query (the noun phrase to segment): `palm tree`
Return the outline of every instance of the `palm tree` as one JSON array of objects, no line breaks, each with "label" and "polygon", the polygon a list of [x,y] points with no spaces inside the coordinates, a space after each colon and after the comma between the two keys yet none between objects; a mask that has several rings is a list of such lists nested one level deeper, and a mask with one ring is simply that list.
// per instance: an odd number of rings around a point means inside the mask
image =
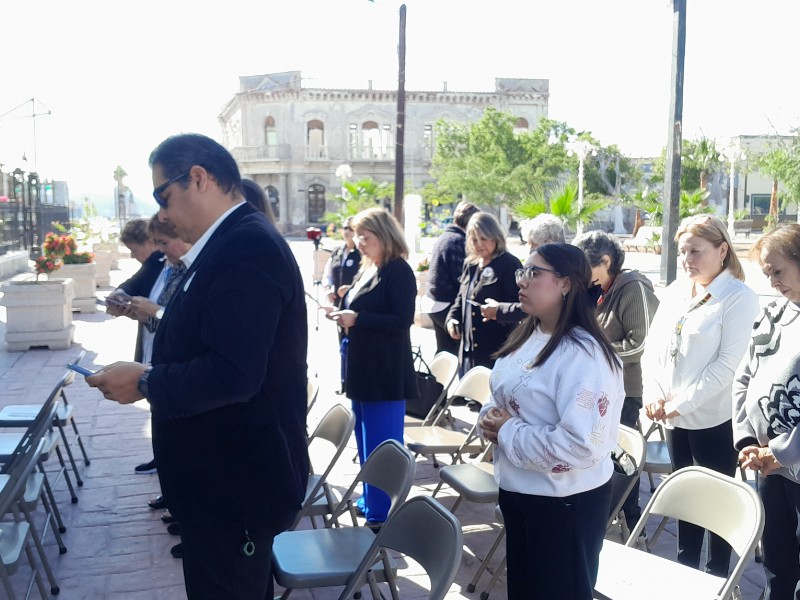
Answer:
[{"label": "palm tree", "polygon": [[549,199],[550,213],[562,220],[567,229],[575,232],[578,223],[585,224],[589,223],[597,212],[607,207],[609,202],[607,198],[590,195],[584,198],[583,206],[579,209],[577,200],[578,190],[576,182],[569,182],[561,190]]}]

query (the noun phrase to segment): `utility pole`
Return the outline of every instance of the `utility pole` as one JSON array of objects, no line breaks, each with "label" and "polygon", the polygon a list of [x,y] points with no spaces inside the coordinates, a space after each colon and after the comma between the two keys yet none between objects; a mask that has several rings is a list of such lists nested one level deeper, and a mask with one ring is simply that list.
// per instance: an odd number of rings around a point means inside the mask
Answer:
[{"label": "utility pole", "polygon": [[686,32],[686,0],[673,0],[673,31],[670,110],[668,139],[665,168],[663,226],[662,231],[662,249],[660,271],[660,285],[667,285],[675,280],[677,268],[677,245],[674,239],[678,227],[680,216],[679,212],[681,163],[684,67]]},{"label": "utility pole", "polygon": [[399,36],[398,53],[399,63],[397,105],[396,138],[395,163],[395,185],[394,214],[399,222],[403,224],[404,172],[404,142],[405,120],[405,66],[406,44],[406,4],[401,4],[399,11]]}]

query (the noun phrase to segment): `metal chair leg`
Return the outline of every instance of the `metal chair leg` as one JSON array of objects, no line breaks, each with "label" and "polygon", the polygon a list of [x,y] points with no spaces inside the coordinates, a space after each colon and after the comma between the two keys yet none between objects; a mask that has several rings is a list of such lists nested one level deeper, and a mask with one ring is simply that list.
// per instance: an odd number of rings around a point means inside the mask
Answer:
[{"label": "metal chair leg", "polygon": [[[41,539],[36,528],[32,517],[29,510],[25,507],[24,503],[20,503],[22,508],[23,515],[29,526],[30,534],[39,555],[40,563],[44,570],[51,587],[51,595],[58,595],[60,590],[45,553]],[[15,510],[13,511],[15,519],[19,519],[19,513]]]},{"label": "metal chair leg", "polygon": [[41,461],[38,464],[39,471],[44,475],[44,491],[46,494],[50,504],[53,509],[53,516],[54,516],[60,533],[66,532],[66,528],[63,523],[54,495],[52,488],[50,485],[48,476]]},{"label": "metal chair leg", "polygon": [[[83,457],[85,466],[89,466],[91,462],[89,458],[74,418],[71,418],[70,421]],[[61,398],[65,406],[66,407],[70,405],[63,389],[61,391]]]},{"label": "metal chair leg", "polygon": [[503,539],[506,533],[505,526],[503,526],[486,556],[480,565],[473,578],[467,587],[467,591],[471,593],[475,591],[477,583],[485,570],[487,569],[489,562],[493,556]]},{"label": "metal chair leg", "polygon": [[60,448],[57,445],[55,449],[58,458],[65,481],[70,493],[71,497],[71,502],[74,504],[78,502],[78,498],[73,485],[65,462]]},{"label": "metal chair leg", "polygon": [[73,471],[75,475],[77,486],[82,487],[84,482],[82,480],[79,472],[70,446],[63,427],[56,417],[58,429]]}]

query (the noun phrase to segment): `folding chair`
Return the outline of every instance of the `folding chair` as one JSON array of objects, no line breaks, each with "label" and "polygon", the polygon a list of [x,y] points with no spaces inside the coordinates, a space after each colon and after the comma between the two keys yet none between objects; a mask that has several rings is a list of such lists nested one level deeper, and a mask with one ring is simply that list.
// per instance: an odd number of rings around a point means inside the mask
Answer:
[{"label": "folding chair", "polygon": [[[48,507],[41,487],[47,476],[43,473],[33,473],[35,466],[40,463],[43,449],[49,444],[48,433],[52,435],[52,424],[57,412],[57,400],[69,373],[65,373],[39,411],[30,427],[18,437],[18,443],[11,453],[3,460],[4,464],[0,476],[0,482],[6,478],[6,484],[0,494],[0,499],[7,486],[10,494],[7,505],[0,502],[0,516],[10,513],[14,516],[14,524],[6,523],[0,524],[5,533],[1,545],[14,542],[12,548],[6,548],[9,552],[8,557],[1,552],[3,562],[13,566],[18,562],[22,545],[29,534],[33,540],[51,587],[51,592],[54,596],[59,593],[59,589],[43,547],[41,539],[36,529],[30,510],[35,506],[38,495]],[[53,524],[53,530],[62,553],[66,551],[62,543],[51,511],[47,517]],[[26,549],[40,591],[44,598],[43,586],[39,572]],[[9,582],[4,581],[10,596],[13,597]],[[20,520],[20,511],[24,515],[25,523]]]},{"label": "folding chair", "polygon": [[[642,469],[643,471],[647,472],[650,485],[651,494],[655,491],[656,487],[652,474],[668,474],[672,472],[672,464],[668,447],[665,437],[662,425],[654,422],[643,436],[646,441],[646,460]],[[658,433],[660,439],[654,440],[649,439],[654,433]]]},{"label": "folding chair", "polygon": [[[368,527],[353,526],[283,532],[276,537],[273,548],[273,569],[276,582],[285,589],[281,599],[287,599],[293,589],[300,589],[346,585],[375,539],[374,531]],[[332,514],[331,521],[338,526],[338,518],[348,509],[355,524],[356,519],[351,497],[357,485],[362,483],[377,487],[387,494],[390,500],[389,517],[405,499],[412,485],[415,469],[415,461],[410,452],[395,440],[386,440],[371,453],[353,482]]]},{"label": "folding chair", "polygon": [[[764,508],[759,498],[749,485],[706,468],[691,466],[674,472],[657,488],[625,545],[606,540],[601,551],[599,572],[595,592],[600,599],[633,598],[646,598],[653,600],[683,598],[718,600],[730,598],[760,538],[764,524]],[[633,548],[650,515],[663,516],[659,530],[670,517],[692,523],[718,534],[731,545],[738,558],[728,578],[718,577]]]},{"label": "folding chair", "polygon": [[295,529],[303,517],[310,517],[312,525],[316,528],[314,517],[327,515],[333,513],[335,500],[327,482],[327,478],[344,450],[353,431],[355,420],[355,416],[352,411],[340,404],[335,404],[324,416],[309,439],[309,446],[318,441],[325,441],[333,445],[333,452],[324,471],[318,475],[312,473],[309,477],[306,495],[302,506],[294,523],[290,529]]},{"label": "folding chair", "polygon": [[417,427],[438,424],[441,419],[438,418],[444,409],[444,404],[449,397],[448,391],[456,377],[458,370],[458,358],[450,352],[443,351],[436,354],[428,366],[431,373],[438,383],[443,386],[442,393],[433,405],[427,415],[422,419],[408,415],[405,416],[404,427]]},{"label": "folding chair", "polygon": [[625,519],[622,514],[622,508],[630,493],[639,485],[642,468],[646,462],[647,452],[647,446],[641,433],[635,429],[620,424],[618,435],[618,444],[633,460],[635,472],[629,475],[615,471],[612,475],[612,495],[609,527],[616,521],[620,526],[623,540],[627,539],[630,533]]},{"label": "folding chair", "polygon": [[[32,529],[30,523],[16,519],[12,522],[0,522],[0,579],[7,599],[15,600],[16,596],[10,577],[15,574],[19,567],[23,550],[26,555],[41,597],[46,599],[47,593],[32,550],[30,546],[29,538]],[[6,473],[0,474],[0,516],[10,513],[23,495],[27,479],[35,468],[41,449],[41,439],[35,445],[30,437],[30,443],[22,444],[14,462],[13,468]],[[58,594],[57,587],[52,593]]]},{"label": "folding chair", "polygon": [[367,579],[374,600],[383,599],[372,570],[379,560],[386,575],[393,600],[400,600],[388,550],[393,550],[410,557],[422,566],[430,579],[429,600],[442,600],[448,592],[460,565],[463,543],[461,525],[455,517],[433,498],[418,496],[407,501],[396,510],[383,526],[342,593],[338,600],[346,600],[361,589]]},{"label": "folding chair", "polygon": [[[454,465],[461,459],[462,454],[475,454],[481,452],[484,448],[484,444],[477,434],[477,417],[468,432],[455,431],[436,425],[426,426],[407,429],[404,433],[406,444],[411,451],[420,454],[434,457],[434,466],[438,467],[438,463],[435,458],[437,454],[450,454]],[[490,399],[489,378],[492,370],[479,366],[469,370],[459,382],[455,390],[445,404],[440,415],[448,408],[455,397],[466,397],[482,405]]]}]

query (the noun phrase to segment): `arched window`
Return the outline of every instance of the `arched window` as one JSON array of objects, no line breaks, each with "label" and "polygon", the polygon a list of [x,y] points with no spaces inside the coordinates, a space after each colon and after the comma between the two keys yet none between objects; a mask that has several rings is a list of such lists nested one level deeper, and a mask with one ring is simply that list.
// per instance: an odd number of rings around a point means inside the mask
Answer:
[{"label": "arched window", "polygon": [[518,134],[526,131],[530,128],[527,119],[521,117],[517,119],[517,120],[513,130],[515,134]]},{"label": "arched window", "polygon": [[318,184],[313,184],[308,187],[307,197],[308,195],[308,221],[312,223],[318,223],[322,221],[322,218],[325,212],[325,186]]},{"label": "arched window", "polygon": [[424,126],[423,137],[423,144],[424,156],[428,159],[432,159],[434,154],[434,134],[432,125],[429,124]]},{"label": "arched window", "polygon": [[325,158],[326,153],[325,149],[324,126],[322,122],[318,120],[311,120],[307,122],[307,128],[306,143],[307,147],[306,158]]},{"label": "arched window", "polygon": [[267,157],[273,158],[277,158],[278,154],[277,155],[278,141],[274,117],[268,115],[265,120],[264,131],[265,139],[264,137],[264,142],[267,147]]},{"label": "arched window", "polygon": [[362,158],[369,159],[376,158],[380,158],[381,154],[381,133],[378,124],[373,121],[367,121],[362,124],[362,142],[361,146],[362,150]]}]

